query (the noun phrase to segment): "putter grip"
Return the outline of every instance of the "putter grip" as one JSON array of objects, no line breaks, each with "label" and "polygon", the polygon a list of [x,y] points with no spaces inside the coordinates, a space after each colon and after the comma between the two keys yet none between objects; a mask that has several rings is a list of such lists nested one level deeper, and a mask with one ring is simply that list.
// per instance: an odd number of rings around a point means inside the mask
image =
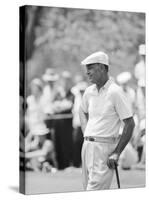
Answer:
[{"label": "putter grip", "polygon": [[118,171],[117,167],[117,163],[115,163],[115,169],[117,182],[118,188],[120,188],[120,183]]}]

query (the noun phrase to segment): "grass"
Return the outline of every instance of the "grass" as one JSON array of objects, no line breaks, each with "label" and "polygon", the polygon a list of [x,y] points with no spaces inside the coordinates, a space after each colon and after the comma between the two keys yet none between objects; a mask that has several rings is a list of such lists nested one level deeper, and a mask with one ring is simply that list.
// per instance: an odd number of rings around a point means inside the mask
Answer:
[{"label": "grass", "polygon": [[[72,192],[83,191],[82,181],[81,176],[81,168],[67,168],[67,169],[60,171],[55,172],[57,173],[53,173],[33,172],[26,172],[26,193],[29,194],[39,194],[46,193],[67,192]],[[145,187],[145,170],[119,170],[120,181],[121,183],[121,188],[130,188]],[[115,175],[114,175],[111,187],[111,189],[113,189],[117,188],[116,177]]]}]

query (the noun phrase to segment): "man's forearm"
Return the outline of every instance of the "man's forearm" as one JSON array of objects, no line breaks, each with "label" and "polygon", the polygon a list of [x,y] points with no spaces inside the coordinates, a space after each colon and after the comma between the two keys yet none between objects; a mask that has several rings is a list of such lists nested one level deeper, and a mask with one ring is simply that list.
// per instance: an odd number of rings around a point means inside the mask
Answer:
[{"label": "man's forearm", "polygon": [[88,114],[84,113],[81,107],[79,110],[79,113],[81,125],[82,132],[84,133],[88,120]]},{"label": "man's forearm", "polygon": [[132,136],[133,130],[135,125],[134,122],[133,118],[129,119],[126,119],[126,121],[124,121],[125,124],[122,135],[118,144],[114,152],[115,153],[119,155],[120,155],[122,151],[123,151],[125,147],[128,143],[130,139]]}]

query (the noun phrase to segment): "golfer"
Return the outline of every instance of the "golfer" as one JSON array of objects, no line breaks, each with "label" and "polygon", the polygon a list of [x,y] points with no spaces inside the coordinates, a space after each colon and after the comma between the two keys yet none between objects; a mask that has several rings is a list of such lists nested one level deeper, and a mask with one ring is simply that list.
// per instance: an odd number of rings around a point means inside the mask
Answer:
[{"label": "golfer", "polygon": [[[111,184],[114,171],[115,165],[118,161],[121,153],[129,141],[132,135],[133,130],[135,125],[130,107],[129,102],[126,98],[121,89],[108,75],[109,65],[109,60],[108,55],[103,52],[97,52],[84,59],[81,64],[86,66],[87,74],[92,84],[85,91],[83,96],[79,114],[80,114],[81,127],[84,135],[84,141],[82,149],[82,161],[83,183],[85,190],[94,190],[109,189]],[[119,140],[119,131],[122,121],[124,122],[124,129]]]}]

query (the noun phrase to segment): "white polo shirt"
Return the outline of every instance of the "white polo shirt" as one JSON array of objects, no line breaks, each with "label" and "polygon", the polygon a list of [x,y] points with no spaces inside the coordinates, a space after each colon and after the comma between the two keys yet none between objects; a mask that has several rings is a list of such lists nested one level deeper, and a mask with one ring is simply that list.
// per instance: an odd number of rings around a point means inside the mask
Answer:
[{"label": "white polo shirt", "polygon": [[84,136],[114,137],[118,137],[119,131],[121,125],[121,121],[132,116],[132,112],[128,101],[121,88],[110,78],[102,88],[98,91],[96,85],[97,84],[94,84],[88,87],[85,91],[83,96],[82,101],[81,107],[85,113],[88,113],[89,117],[87,125],[85,131]]}]

